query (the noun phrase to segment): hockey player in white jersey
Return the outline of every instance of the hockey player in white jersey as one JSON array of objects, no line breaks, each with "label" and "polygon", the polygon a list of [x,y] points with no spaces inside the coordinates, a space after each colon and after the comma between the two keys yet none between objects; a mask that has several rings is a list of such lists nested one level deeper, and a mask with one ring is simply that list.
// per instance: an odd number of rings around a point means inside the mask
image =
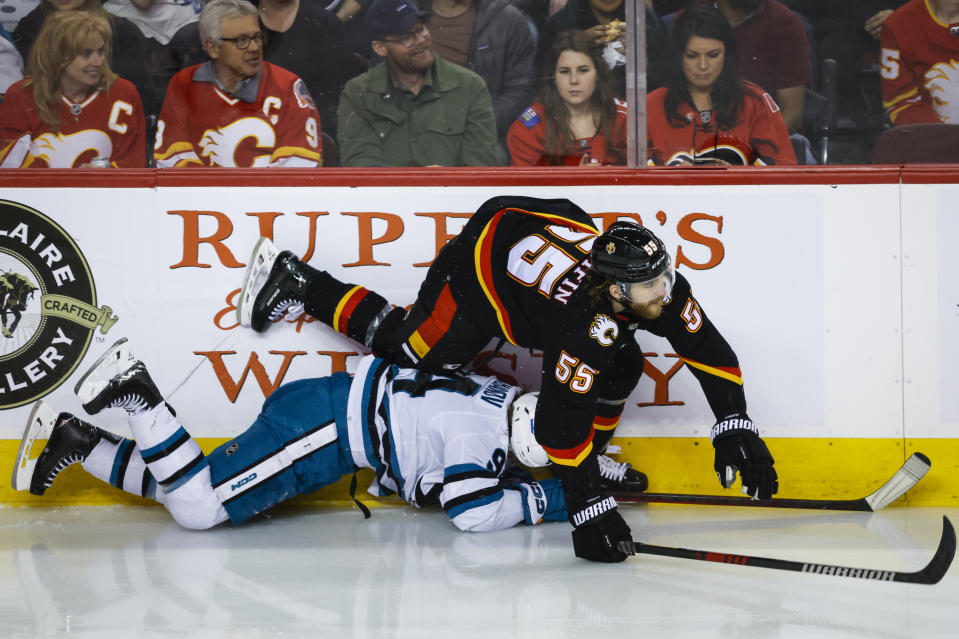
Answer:
[{"label": "hockey player in white jersey", "polygon": [[[162,397],[143,363],[135,358],[125,338],[112,346],[81,379],[75,389],[85,411],[93,415],[112,406],[127,411],[134,442],[84,422],[69,413],[58,413],[42,402],[36,404],[25,429],[12,479],[14,489],[42,495],[64,468],[78,462],[90,474],[118,488],[162,503],[178,523],[190,529],[207,529],[228,520],[238,524],[295,495],[312,492],[362,468],[371,468],[376,475],[369,492],[376,495],[397,494],[416,508],[439,504],[459,530],[495,531],[516,525],[568,520],[559,479],[537,480],[508,471],[510,446],[516,459],[528,466],[545,466],[549,460],[532,435],[536,397],[493,377],[471,376],[454,379],[399,367],[372,356],[363,357],[354,376],[343,373],[285,383],[265,400],[261,413],[246,431],[205,456]],[[34,442],[48,435],[48,441],[37,458],[30,455]]]}]

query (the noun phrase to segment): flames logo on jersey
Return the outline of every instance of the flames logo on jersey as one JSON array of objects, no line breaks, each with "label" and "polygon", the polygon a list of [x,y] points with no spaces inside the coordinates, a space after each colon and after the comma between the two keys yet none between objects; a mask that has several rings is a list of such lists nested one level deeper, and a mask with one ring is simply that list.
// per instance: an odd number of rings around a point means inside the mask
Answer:
[{"label": "flames logo on jersey", "polygon": [[213,164],[223,167],[237,167],[235,156],[237,150],[241,143],[248,138],[254,138],[255,146],[266,151],[265,155],[256,156],[250,166],[257,167],[268,166],[271,158],[271,151],[276,141],[275,131],[269,123],[259,118],[246,117],[238,120],[220,129],[209,129],[205,131],[198,145],[203,149],[202,155],[210,158]]},{"label": "flames logo on jersey", "polygon": [[93,129],[87,129],[73,134],[45,133],[34,139],[31,145],[30,154],[35,157],[44,159],[50,168],[72,168],[78,159],[86,152],[93,151],[95,157],[111,157],[113,145],[108,135],[102,131]]},{"label": "flames logo on jersey", "polygon": [[591,338],[596,339],[602,346],[609,346],[613,344],[618,336],[619,329],[615,321],[605,314],[599,314],[594,319],[589,328],[589,334]]},{"label": "flames logo on jersey", "polygon": [[933,109],[945,123],[959,123],[959,62],[952,60],[948,62],[940,62],[931,67],[924,75],[925,86],[931,97]]}]

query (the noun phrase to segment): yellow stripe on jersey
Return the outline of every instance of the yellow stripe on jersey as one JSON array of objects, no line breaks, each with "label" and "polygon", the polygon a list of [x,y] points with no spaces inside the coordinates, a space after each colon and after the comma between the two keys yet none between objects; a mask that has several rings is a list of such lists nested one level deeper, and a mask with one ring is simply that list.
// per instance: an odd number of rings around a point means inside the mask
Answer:
[{"label": "yellow stripe on jersey", "polygon": [[356,292],[363,287],[356,285],[341,297],[335,309],[333,317],[332,326],[335,330],[338,330],[340,316],[347,303]]},{"label": "yellow stripe on jersey", "polygon": [[686,358],[681,358],[687,365],[712,375],[728,380],[741,386],[743,382],[741,375],[738,368],[731,368],[727,369],[709,366]]},{"label": "yellow stripe on jersey", "polygon": [[887,101],[883,101],[883,107],[887,109],[900,102],[906,100],[915,96],[918,94],[918,89],[915,87],[906,92],[902,94],[895,96]]},{"label": "yellow stripe on jersey", "polygon": [[418,331],[415,331],[410,337],[408,341],[409,344],[420,359],[424,358],[430,349],[429,345],[423,340]]}]

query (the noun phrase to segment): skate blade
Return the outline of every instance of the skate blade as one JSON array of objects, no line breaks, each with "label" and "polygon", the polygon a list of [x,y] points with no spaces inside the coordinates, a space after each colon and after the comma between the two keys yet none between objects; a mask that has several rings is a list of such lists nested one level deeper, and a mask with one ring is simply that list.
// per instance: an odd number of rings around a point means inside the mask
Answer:
[{"label": "skate blade", "polygon": [[45,440],[49,438],[58,415],[52,408],[41,400],[36,402],[28,419],[16,458],[11,481],[13,489],[19,491],[29,490],[34,470],[39,456],[44,448],[40,447],[35,456],[31,458],[31,454],[34,444],[38,439]]},{"label": "skate blade", "polygon": [[247,270],[238,298],[236,312],[238,322],[243,326],[250,326],[253,304],[257,294],[262,288],[277,257],[279,252],[276,246],[269,238],[261,237],[256,243],[248,265]]},{"label": "skate blade", "polygon": [[136,360],[132,351],[132,347],[126,338],[121,338],[104,352],[80,379],[74,387],[74,393],[82,403],[87,404],[102,391],[113,377],[129,368]]}]

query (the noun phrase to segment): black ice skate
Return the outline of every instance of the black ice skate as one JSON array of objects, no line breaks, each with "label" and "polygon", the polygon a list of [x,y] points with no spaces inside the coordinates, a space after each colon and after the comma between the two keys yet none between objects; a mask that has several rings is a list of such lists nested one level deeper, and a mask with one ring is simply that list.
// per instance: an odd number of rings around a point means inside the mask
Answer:
[{"label": "black ice skate", "polygon": [[600,454],[598,458],[602,485],[608,490],[613,491],[636,492],[644,492],[648,487],[648,479],[645,474],[635,469],[628,463],[615,461],[606,455]]},{"label": "black ice skate", "polygon": [[275,320],[291,307],[301,306],[305,297],[307,282],[306,266],[290,251],[277,252],[276,248],[268,238],[261,238],[254,249],[241,290],[237,307],[237,317],[241,325],[250,325],[255,331],[262,332]]},{"label": "black ice skate", "polygon": [[[35,495],[43,495],[61,472],[72,464],[84,461],[102,437],[115,442],[121,441],[118,437],[82,421],[69,413],[58,413],[39,400],[31,413],[18,452],[12,480],[14,490],[28,490]],[[30,454],[34,441],[48,436],[48,442],[38,457],[31,459]]]},{"label": "black ice skate", "polygon": [[163,398],[142,362],[136,359],[126,338],[121,338],[108,349],[83,376],[76,385],[74,391],[88,414],[96,414],[108,407],[123,408],[129,415],[151,409],[164,402]]}]

